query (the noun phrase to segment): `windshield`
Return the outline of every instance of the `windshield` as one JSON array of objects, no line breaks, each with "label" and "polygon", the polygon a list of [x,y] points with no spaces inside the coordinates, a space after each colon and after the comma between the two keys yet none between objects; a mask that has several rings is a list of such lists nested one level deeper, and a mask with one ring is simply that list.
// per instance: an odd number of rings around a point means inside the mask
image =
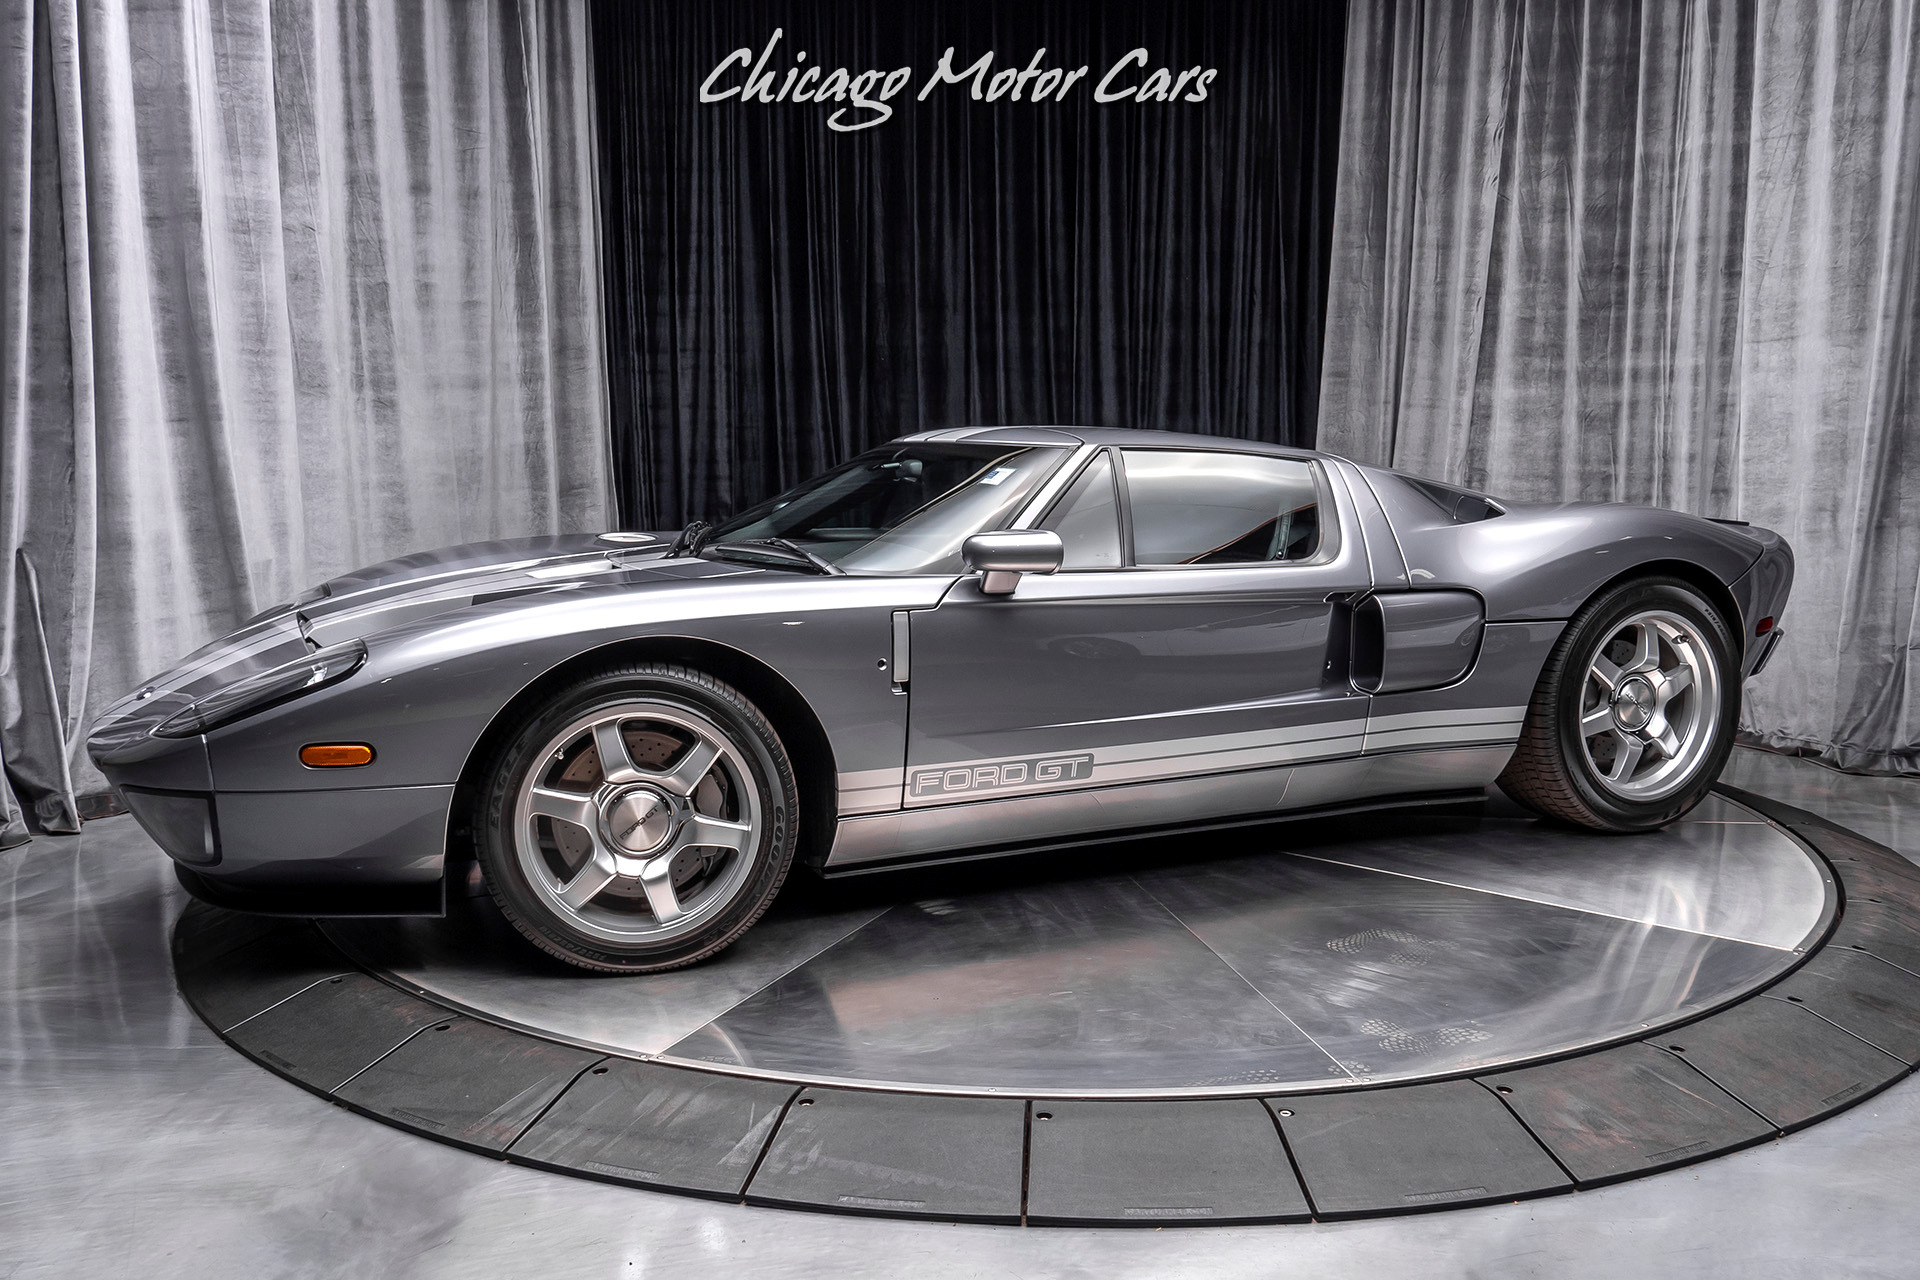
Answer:
[{"label": "windshield", "polygon": [[851,573],[889,574],[958,573],[964,569],[960,548],[970,534],[1001,527],[1026,501],[1067,452],[1059,447],[917,443],[872,450],[718,526],[707,543],[783,538]]}]

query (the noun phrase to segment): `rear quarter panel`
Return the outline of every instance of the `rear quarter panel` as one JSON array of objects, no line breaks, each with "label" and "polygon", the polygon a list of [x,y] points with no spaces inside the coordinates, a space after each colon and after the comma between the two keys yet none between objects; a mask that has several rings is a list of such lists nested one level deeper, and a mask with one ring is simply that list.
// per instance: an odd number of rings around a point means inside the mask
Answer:
[{"label": "rear quarter panel", "polygon": [[1453,524],[1435,505],[1391,471],[1359,467],[1391,520],[1415,588],[1466,588],[1485,598],[1487,622],[1567,619],[1606,582],[1641,565],[1672,559],[1699,566],[1724,585],[1737,581],[1760,556],[1762,543],[1738,529],[1670,510],[1621,504],[1577,503],[1550,505],[1507,504],[1507,514],[1466,524]]}]

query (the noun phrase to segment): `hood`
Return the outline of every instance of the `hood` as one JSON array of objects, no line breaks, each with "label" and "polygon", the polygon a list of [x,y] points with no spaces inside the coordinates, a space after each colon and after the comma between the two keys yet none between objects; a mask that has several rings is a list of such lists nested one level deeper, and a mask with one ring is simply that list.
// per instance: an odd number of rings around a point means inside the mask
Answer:
[{"label": "hood", "polygon": [[587,535],[583,534],[495,541],[463,545],[398,558],[340,575],[255,621],[290,618],[312,646],[321,647],[372,634],[475,604],[587,585],[613,585],[637,570],[668,564],[686,568],[704,567],[704,562],[665,560],[671,539],[651,534]]},{"label": "hood", "polygon": [[760,571],[695,559],[666,559],[671,537],[652,534],[583,535],[490,541],[400,557],[335,577],[295,599],[259,614],[228,635],[207,644],[109,707],[99,719],[104,722],[142,702],[143,718],[150,719],[217,688],[298,659],[312,651],[492,601],[596,587],[632,586],[649,579],[681,580]]},{"label": "hood", "polygon": [[[447,547],[399,557],[342,574],[303,594],[295,604],[358,595],[365,592],[489,571],[505,571],[614,555],[659,557],[672,542],[672,535],[638,532],[617,532],[605,534],[571,534],[494,540]],[[279,612],[289,606],[266,612]]]}]

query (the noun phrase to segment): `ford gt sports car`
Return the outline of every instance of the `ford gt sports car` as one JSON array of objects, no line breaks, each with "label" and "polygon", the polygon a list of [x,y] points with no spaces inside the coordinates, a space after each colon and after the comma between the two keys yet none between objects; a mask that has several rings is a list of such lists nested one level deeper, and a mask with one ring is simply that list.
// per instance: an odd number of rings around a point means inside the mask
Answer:
[{"label": "ford gt sports car", "polygon": [[435,913],[475,860],[500,908],[539,947],[587,969],[640,973],[692,963],[732,943],[769,905],[796,858],[827,875],[1422,797],[1478,794],[1491,782],[1543,815],[1603,831],[1642,831],[1676,820],[1700,800],[1730,752],[1742,685],[1770,656],[1793,575],[1791,550],[1777,533],[1663,510],[1606,504],[1522,505],[1309,451],[1167,432],[998,427],[922,432],[869,452],[716,527],[503,541],[401,558],[331,580],[201,650],[112,707],[93,729],[89,750],[195,895],[228,907],[303,915]]}]

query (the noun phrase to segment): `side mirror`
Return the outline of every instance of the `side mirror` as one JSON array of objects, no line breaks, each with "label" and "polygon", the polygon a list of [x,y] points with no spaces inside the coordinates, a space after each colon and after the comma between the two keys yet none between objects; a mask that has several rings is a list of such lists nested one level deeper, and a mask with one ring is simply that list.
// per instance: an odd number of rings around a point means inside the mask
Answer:
[{"label": "side mirror", "polygon": [[963,543],[963,557],[968,568],[982,573],[981,591],[990,595],[1011,595],[1023,573],[1052,574],[1060,569],[1064,559],[1064,547],[1058,533],[1042,530],[1008,530],[973,534]]}]

